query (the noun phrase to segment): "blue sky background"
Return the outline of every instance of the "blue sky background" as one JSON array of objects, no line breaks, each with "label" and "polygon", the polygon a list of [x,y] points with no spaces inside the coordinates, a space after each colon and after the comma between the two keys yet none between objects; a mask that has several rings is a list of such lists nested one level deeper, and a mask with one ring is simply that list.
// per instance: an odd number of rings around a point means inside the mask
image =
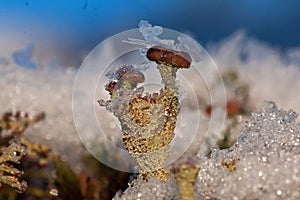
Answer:
[{"label": "blue sky background", "polygon": [[[294,0],[106,0],[2,0],[0,3],[0,39],[9,36],[12,40],[20,38],[25,38],[28,42],[33,44],[40,43],[46,48],[50,49],[54,46],[58,49],[57,54],[63,54],[72,65],[80,65],[82,54],[88,52],[104,39],[119,32],[129,29],[137,27],[138,22],[142,19],[150,21],[150,23],[190,34],[204,46],[209,42],[214,41],[218,41],[228,36],[239,29],[243,29],[247,31],[249,35],[266,42],[277,48],[284,49],[300,46],[300,1]],[[0,48],[5,48],[1,43]]]}]

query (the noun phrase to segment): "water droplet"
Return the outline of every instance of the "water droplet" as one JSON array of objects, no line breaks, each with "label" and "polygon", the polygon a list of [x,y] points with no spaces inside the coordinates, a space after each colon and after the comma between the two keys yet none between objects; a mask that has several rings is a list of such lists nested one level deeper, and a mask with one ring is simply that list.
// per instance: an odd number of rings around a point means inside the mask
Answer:
[{"label": "water droplet", "polygon": [[58,190],[56,189],[51,189],[49,193],[50,193],[50,195],[54,196],[58,196]]},{"label": "water droplet", "polygon": [[282,193],[282,191],[281,190],[277,190],[277,195],[281,195]]}]

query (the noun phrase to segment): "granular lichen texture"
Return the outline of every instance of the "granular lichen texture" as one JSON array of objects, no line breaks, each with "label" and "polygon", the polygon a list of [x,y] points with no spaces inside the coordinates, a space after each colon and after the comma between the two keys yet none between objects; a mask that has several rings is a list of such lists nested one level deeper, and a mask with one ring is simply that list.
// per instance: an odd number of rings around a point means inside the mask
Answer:
[{"label": "granular lichen texture", "polygon": [[179,111],[178,88],[176,81],[176,73],[179,68],[188,68],[192,60],[187,53],[168,49],[162,47],[154,46],[148,50],[147,55],[148,59],[157,63],[157,67],[162,79],[163,85],[160,91],[149,94],[143,94],[144,88],[137,85],[144,82],[145,78],[142,72],[137,68],[127,65],[117,68],[114,72],[110,72],[109,75],[113,74],[112,78],[104,88],[109,92],[111,99],[108,101],[99,100],[100,105],[104,106],[114,114],[121,123],[123,142],[126,148],[138,166],[139,172],[145,180],[154,177],[161,181],[169,181],[170,171],[164,168],[165,162],[169,154],[169,145],[174,137],[174,131],[176,127],[177,116]]}]

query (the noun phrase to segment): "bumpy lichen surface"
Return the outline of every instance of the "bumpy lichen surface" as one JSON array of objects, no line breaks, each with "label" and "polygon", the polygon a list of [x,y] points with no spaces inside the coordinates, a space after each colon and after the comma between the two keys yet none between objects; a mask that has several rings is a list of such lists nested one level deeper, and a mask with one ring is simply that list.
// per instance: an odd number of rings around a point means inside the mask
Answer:
[{"label": "bumpy lichen surface", "polygon": [[[123,117],[131,121],[122,121],[122,127],[126,127],[123,131],[123,141],[127,149],[138,165],[140,169],[140,173],[147,179],[152,176],[164,181],[168,180],[169,171],[164,169],[160,169],[163,165],[165,160],[169,154],[167,146],[172,140],[174,136],[174,130],[176,126],[176,118],[178,111],[178,100],[175,93],[168,89],[164,89],[158,98],[144,98],[140,96],[134,97],[132,101],[129,104],[129,112]],[[141,136],[131,135],[135,132],[140,132]]]},{"label": "bumpy lichen surface", "polygon": [[106,106],[119,120],[121,124],[123,135],[123,142],[126,148],[135,161],[143,178],[147,181],[150,177],[154,177],[161,181],[165,181],[169,180],[170,170],[162,168],[169,154],[169,150],[168,146],[174,138],[174,131],[176,127],[176,123],[177,115],[179,110],[178,91],[176,84],[176,73],[179,67],[158,61],[157,68],[161,75],[162,81],[164,85],[159,93],[148,94],[144,95],[142,87],[137,88],[138,84],[144,81],[142,72],[130,66],[123,66],[119,68],[114,72],[109,74],[114,74],[114,80],[111,80],[106,86],[106,90],[110,92],[111,100],[106,102],[100,101],[100,105]]}]

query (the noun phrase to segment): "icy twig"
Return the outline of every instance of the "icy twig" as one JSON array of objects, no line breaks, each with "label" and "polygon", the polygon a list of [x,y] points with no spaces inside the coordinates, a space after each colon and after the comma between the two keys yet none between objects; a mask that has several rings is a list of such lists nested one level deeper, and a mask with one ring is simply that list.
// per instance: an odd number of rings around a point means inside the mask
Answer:
[{"label": "icy twig", "polygon": [[0,157],[0,183],[1,187],[4,184],[14,188],[19,192],[23,192],[26,190],[27,186],[26,182],[24,181],[19,180],[19,177],[22,173],[23,172],[17,169],[16,169],[12,163],[16,164],[20,164],[21,159],[26,155],[26,149],[22,146],[16,143],[12,142],[9,146],[2,151],[2,155]]}]

